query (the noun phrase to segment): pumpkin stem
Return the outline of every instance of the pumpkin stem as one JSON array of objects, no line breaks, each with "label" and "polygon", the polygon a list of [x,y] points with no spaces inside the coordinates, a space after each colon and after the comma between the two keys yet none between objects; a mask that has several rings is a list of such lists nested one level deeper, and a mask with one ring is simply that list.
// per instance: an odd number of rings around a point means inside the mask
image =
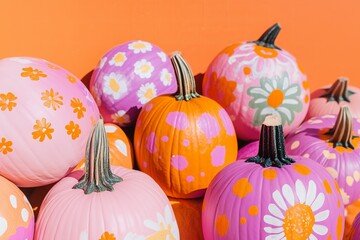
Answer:
[{"label": "pumpkin stem", "polygon": [[350,102],[349,96],[351,96],[355,92],[348,90],[348,79],[344,77],[340,77],[342,78],[339,78],[334,82],[330,88],[328,88],[324,94],[319,97],[327,98],[327,101],[335,101],[338,103],[341,101],[345,101]]},{"label": "pumpkin stem", "polygon": [[88,194],[93,192],[112,191],[114,184],[123,180],[122,178],[112,173],[110,168],[109,153],[109,146],[103,120],[101,117],[93,128],[91,132],[86,146],[85,161],[85,174],[73,188],[78,189],[80,188],[84,190],[85,194]]},{"label": "pumpkin stem", "polygon": [[176,95],[175,96],[176,100],[185,100],[187,101],[193,98],[201,97],[199,96],[201,95],[196,92],[196,86],[195,79],[192,72],[191,68],[189,66],[182,56],[180,52],[175,52],[170,55],[170,58],[174,69],[178,85],[178,91]]},{"label": "pumpkin stem", "polygon": [[342,146],[342,147],[354,149],[354,147],[352,143],[352,139],[358,137],[358,136],[353,135],[353,119],[350,110],[348,106],[342,106],[336,120],[334,127],[325,133],[325,134],[330,135],[332,136],[326,141],[332,143],[333,143],[333,147]]},{"label": "pumpkin stem", "polygon": [[268,115],[265,119],[262,125],[260,137],[258,154],[255,156],[247,159],[246,162],[253,162],[259,164],[265,168],[270,167],[278,167],[280,168],[284,165],[289,165],[296,161],[286,155],[284,140],[283,128],[279,116],[275,115]]},{"label": "pumpkin stem", "polygon": [[281,29],[280,25],[277,23],[276,23],[273,25],[265,31],[257,41],[253,41],[253,43],[255,43],[260,46],[263,46],[269,48],[274,48],[280,50],[282,49],[275,45],[275,40]]}]

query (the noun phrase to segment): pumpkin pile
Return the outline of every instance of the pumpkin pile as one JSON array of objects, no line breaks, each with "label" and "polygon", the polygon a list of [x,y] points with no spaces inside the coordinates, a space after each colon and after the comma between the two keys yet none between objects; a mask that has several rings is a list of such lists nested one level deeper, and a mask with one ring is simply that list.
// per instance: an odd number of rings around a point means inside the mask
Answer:
[{"label": "pumpkin pile", "polygon": [[168,54],[152,43],[141,40],[129,41],[113,47],[100,58],[92,73],[88,86],[68,71],[46,60],[29,57],[13,57],[0,60],[0,119],[5,127],[0,129],[0,183],[2,191],[0,198],[0,239],[46,239],[142,240],[281,239],[358,239],[360,235],[360,125],[359,89],[349,85],[348,78],[340,77],[331,85],[310,92],[307,76],[293,55],[274,43],[281,27],[275,23],[262,34],[258,40],[238,43],[226,47],[211,61],[200,82],[201,92],[196,89],[197,84],[190,66],[179,51]]}]

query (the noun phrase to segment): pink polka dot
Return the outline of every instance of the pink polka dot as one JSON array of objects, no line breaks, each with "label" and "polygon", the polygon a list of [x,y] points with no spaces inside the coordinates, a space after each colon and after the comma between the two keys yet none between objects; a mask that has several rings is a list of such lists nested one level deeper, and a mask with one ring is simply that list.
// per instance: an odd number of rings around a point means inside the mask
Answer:
[{"label": "pink polka dot", "polygon": [[146,105],[145,108],[146,111],[150,111],[152,109],[153,105],[153,104],[150,103]]},{"label": "pink polka dot", "polygon": [[189,123],[187,116],[184,112],[169,112],[166,119],[166,123],[167,123],[173,127],[182,130],[186,129],[188,127]]},{"label": "pink polka dot", "polygon": [[219,115],[222,121],[223,125],[226,130],[227,134],[231,136],[235,135],[235,131],[234,126],[228,114],[225,109],[221,109],[219,112]]},{"label": "pink polka dot", "polygon": [[187,182],[193,182],[194,180],[194,176],[187,176],[186,179]]},{"label": "pink polka dot", "polygon": [[138,119],[136,123],[137,127],[140,127],[142,122],[141,119]]},{"label": "pink polka dot", "polygon": [[152,132],[146,139],[146,149],[151,153],[155,153],[157,151],[156,146],[156,137],[154,132]]},{"label": "pink polka dot", "polygon": [[183,170],[188,166],[188,162],[184,156],[178,155],[173,155],[171,158],[171,165],[178,170]]},{"label": "pink polka dot", "polygon": [[146,161],[143,161],[143,167],[146,168],[148,167],[146,166],[148,166]]},{"label": "pink polka dot", "polygon": [[198,123],[199,128],[203,131],[208,138],[212,138],[217,137],[220,131],[220,126],[216,118],[207,113],[203,113],[198,120],[197,125]]},{"label": "pink polka dot", "polygon": [[205,172],[200,172],[200,176],[204,177],[205,176]]},{"label": "pink polka dot", "polygon": [[163,142],[167,142],[169,140],[168,136],[162,136],[161,139]]},{"label": "pink polka dot", "polygon": [[225,161],[225,153],[226,151],[224,146],[216,146],[211,153],[211,157],[212,165],[216,167],[223,165]]},{"label": "pink polka dot", "polygon": [[189,140],[185,139],[184,141],[183,139],[183,145],[185,146],[189,146],[190,143]]}]

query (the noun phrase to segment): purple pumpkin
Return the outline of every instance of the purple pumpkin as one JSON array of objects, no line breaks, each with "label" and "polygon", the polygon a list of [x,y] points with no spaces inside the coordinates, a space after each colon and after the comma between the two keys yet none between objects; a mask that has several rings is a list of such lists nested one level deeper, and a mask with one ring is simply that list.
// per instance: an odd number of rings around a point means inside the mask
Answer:
[{"label": "purple pumpkin", "polygon": [[348,106],[342,106],[338,115],[324,115],[312,118],[304,123],[292,134],[287,137],[286,142],[286,147],[290,155],[300,155],[311,159],[323,165],[326,169],[338,182],[342,195],[344,204],[347,205],[360,198],[360,167],[359,154],[360,156],[359,142],[360,138],[353,133],[359,134],[360,128],[360,119],[352,118],[350,111]]},{"label": "purple pumpkin", "polygon": [[140,110],[144,104],[153,98],[162,94],[173,93],[177,90],[177,86],[173,68],[169,58],[160,48],[148,42],[139,40],[125,43],[114,47],[103,56],[94,71],[91,78],[90,85],[90,90],[94,97],[98,105],[105,122],[111,122],[124,127],[134,125]]},{"label": "purple pumpkin", "polygon": [[240,160],[230,164],[218,173],[211,183],[205,194],[202,218],[202,225],[205,240],[216,239],[326,239],[342,238],[344,227],[344,208],[339,189],[336,182],[326,170],[319,164],[300,156],[287,156],[285,152],[283,130],[279,119],[269,115],[262,125],[258,155],[247,159]]},{"label": "purple pumpkin", "polygon": [[349,238],[347,239],[352,240],[356,240],[360,239],[360,213],[358,214],[357,214],[351,227],[351,228],[349,236]]}]

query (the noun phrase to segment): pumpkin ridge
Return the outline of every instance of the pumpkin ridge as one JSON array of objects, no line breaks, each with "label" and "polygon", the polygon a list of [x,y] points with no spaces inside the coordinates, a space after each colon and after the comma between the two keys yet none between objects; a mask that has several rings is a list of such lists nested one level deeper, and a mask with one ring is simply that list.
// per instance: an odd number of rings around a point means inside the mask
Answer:
[{"label": "pumpkin ridge", "polygon": [[326,91],[323,95],[319,96],[322,98],[326,98],[328,103],[330,101],[335,101],[338,103],[340,103],[342,101],[351,102],[349,97],[353,94],[354,94],[354,92],[350,90],[348,90],[348,79],[343,77],[339,78],[332,84],[330,88],[326,89]]}]

